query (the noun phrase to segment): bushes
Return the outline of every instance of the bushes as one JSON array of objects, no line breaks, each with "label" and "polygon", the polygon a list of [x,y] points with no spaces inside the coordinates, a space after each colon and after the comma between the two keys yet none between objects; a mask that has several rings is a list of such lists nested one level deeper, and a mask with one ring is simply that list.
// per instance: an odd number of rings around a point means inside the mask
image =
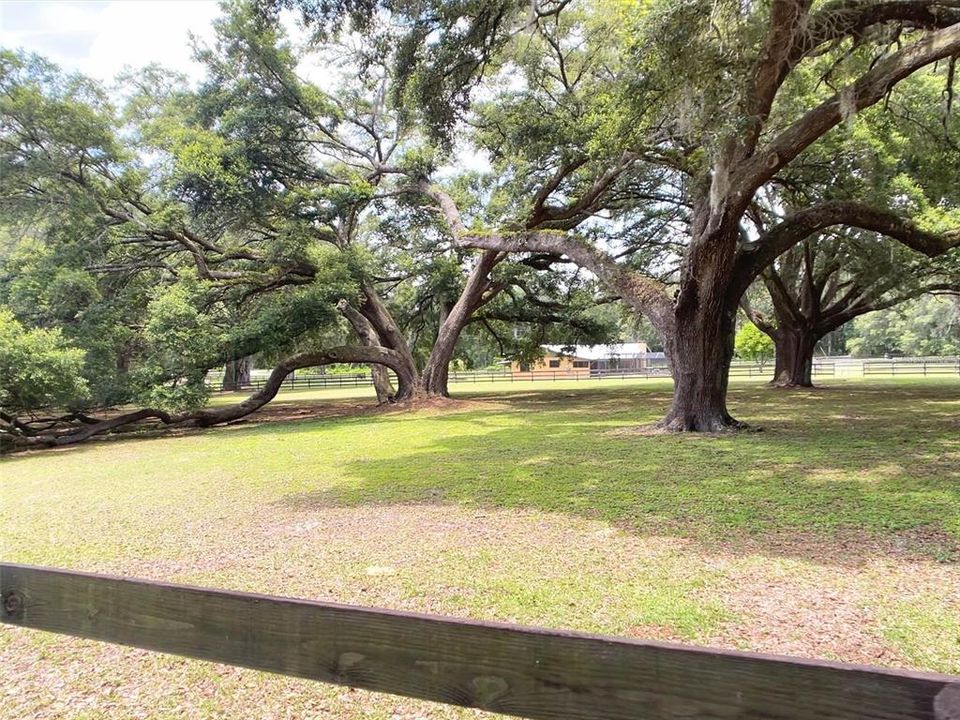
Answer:
[{"label": "bushes", "polygon": [[88,395],[87,382],[82,376],[85,354],[81,349],[71,346],[58,329],[39,329],[27,330],[7,308],[0,308],[0,409],[10,414],[27,413],[48,408],[72,408],[83,403]]}]

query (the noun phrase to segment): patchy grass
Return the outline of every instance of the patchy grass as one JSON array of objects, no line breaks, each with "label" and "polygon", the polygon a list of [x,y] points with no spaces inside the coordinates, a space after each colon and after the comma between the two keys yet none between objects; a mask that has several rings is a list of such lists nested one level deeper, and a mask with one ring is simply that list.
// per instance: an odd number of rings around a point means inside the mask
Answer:
[{"label": "patchy grass", "polygon": [[[625,435],[616,431],[658,418],[669,399],[663,382],[535,383],[528,387],[474,386],[454,411],[432,410],[241,425],[172,437],[118,440],[0,460],[0,547],[8,560],[335,601],[960,673],[960,382],[899,379],[866,383],[845,381],[808,392],[784,392],[742,382],[733,386],[731,409],[765,432],[719,437]],[[26,717],[473,717],[475,713],[29,631],[0,631],[0,662],[23,680],[8,697],[15,715]],[[305,405],[307,393],[288,393],[280,402]]]}]

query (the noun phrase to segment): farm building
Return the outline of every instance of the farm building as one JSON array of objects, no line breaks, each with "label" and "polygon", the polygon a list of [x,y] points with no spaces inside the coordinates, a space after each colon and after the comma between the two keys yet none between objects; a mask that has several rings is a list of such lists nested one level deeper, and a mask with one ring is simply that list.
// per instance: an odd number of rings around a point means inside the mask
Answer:
[{"label": "farm building", "polygon": [[603,345],[579,345],[575,346],[553,345],[542,345],[543,355],[538,361],[526,363],[511,362],[512,373],[542,373],[567,374],[573,376],[588,376],[592,373],[615,370],[643,370],[652,367],[658,367],[664,364],[664,353],[650,352],[645,342]]}]

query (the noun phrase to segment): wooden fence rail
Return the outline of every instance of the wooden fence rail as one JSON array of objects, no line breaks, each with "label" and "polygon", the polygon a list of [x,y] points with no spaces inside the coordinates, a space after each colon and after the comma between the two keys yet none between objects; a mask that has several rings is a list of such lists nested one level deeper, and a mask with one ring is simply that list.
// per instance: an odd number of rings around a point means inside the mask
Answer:
[{"label": "wooden fence rail", "polygon": [[[450,371],[449,378],[450,384],[471,383],[475,384],[583,380],[670,379],[667,366],[652,366],[641,369],[614,369],[566,371],[539,370],[534,372],[488,371]],[[841,371],[842,366],[834,360],[815,357],[811,374],[822,378],[841,374],[869,376],[938,375],[960,375],[960,358],[944,358],[884,360],[868,359],[850,366],[846,371]],[[360,373],[334,374],[291,373],[281,385],[280,391],[294,390],[360,387],[373,387],[372,379],[369,374]],[[733,378],[747,377],[772,378],[773,364],[758,365],[754,363],[733,362],[728,375]],[[266,375],[252,379],[243,389],[259,390],[266,385]],[[212,387],[219,388],[220,374],[209,374],[206,382]]]},{"label": "wooden fence rail", "polygon": [[11,564],[0,564],[1,621],[12,624],[273,672],[531,718],[558,719],[732,720],[770,718],[778,720],[957,720],[960,716],[960,677],[954,677],[776,657],[434,617],[301,600],[215,590]]}]

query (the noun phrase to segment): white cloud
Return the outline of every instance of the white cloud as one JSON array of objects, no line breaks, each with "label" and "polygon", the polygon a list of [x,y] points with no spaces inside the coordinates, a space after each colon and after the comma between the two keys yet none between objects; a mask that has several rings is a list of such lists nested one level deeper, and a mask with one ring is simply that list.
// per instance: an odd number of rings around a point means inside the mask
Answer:
[{"label": "white cloud", "polygon": [[79,71],[108,83],[126,66],[137,68],[154,62],[181,72],[196,80],[202,76],[202,68],[193,61],[189,37],[191,32],[204,40],[213,39],[212,20],[220,14],[216,0],[116,0],[109,2],[69,2],[48,0],[43,2],[0,2],[0,44],[9,48],[21,47],[47,57],[66,69]]}]

